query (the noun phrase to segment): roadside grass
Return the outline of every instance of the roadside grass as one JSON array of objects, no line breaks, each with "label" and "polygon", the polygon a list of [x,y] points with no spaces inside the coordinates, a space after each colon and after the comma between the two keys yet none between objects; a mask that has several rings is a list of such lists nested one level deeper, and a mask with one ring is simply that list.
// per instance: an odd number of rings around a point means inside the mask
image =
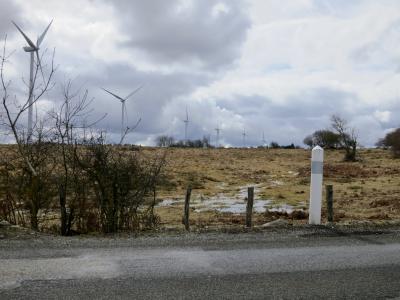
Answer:
[{"label": "roadside grass", "polygon": [[[200,195],[205,198],[222,194],[228,197],[235,197],[245,186],[257,186],[256,199],[271,200],[271,206],[289,205],[307,209],[309,196],[310,158],[311,151],[302,149],[172,149],[168,149],[167,177],[173,182],[177,189],[169,190],[161,190],[159,196],[163,198],[176,198],[183,199],[187,185],[192,185],[193,191],[193,196]],[[393,159],[389,151],[378,149],[360,149],[361,161],[349,163],[343,161],[344,152],[336,150],[325,150],[324,179],[324,184],[332,184],[334,188],[334,207],[337,221],[362,220],[384,220],[400,218],[400,160]],[[164,222],[171,224],[180,223],[184,203],[173,206],[168,206],[157,210]],[[228,221],[237,222],[236,217],[229,218],[214,212],[192,213],[193,221],[204,224]],[[255,222],[267,219],[261,214],[255,214]],[[144,151],[160,151],[156,148],[144,148]],[[322,208],[325,209],[325,201]]]},{"label": "roadside grass", "polygon": [[[172,148],[167,149],[144,147],[140,149],[147,158],[167,151],[167,163],[165,171],[165,177],[157,194],[157,205],[154,211],[161,217],[161,227],[181,228],[185,193],[187,186],[192,185],[192,201],[200,202],[223,195],[223,198],[232,198],[245,201],[247,186],[256,186],[255,199],[265,201],[271,209],[287,205],[300,209],[307,210],[309,198],[310,170],[310,150],[296,149],[195,149]],[[336,150],[325,150],[324,185],[331,184],[334,190],[334,206],[335,222],[344,223],[354,221],[371,220],[375,222],[383,222],[387,220],[400,220],[400,159],[393,159],[389,151],[380,149],[360,149],[361,161],[351,163],[343,162],[344,152]],[[206,228],[210,226],[244,225],[244,214],[221,213],[215,210],[207,210],[197,211],[192,209],[190,213],[190,222],[194,228]],[[307,220],[303,216],[297,217],[281,212],[268,212],[264,213],[254,213],[253,224],[260,225],[278,218],[287,218],[293,224],[306,224]],[[58,211],[55,207],[52,224],[58,223],[57,218]],[[159,206],[166,199],[174,200],[171,205]],[[325,203],[323,200],[323,222],[326,222]],[[14,146],[5,145],[0,148],[5,151]]]}]

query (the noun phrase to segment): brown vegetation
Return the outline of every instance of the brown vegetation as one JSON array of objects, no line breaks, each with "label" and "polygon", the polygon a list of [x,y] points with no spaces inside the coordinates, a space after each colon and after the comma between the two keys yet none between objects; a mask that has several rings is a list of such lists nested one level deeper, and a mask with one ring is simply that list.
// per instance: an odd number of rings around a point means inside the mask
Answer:
[{"label": "brown vegetation", "polygon": [[[157,224],[163,227],[181,228],[186,188],[190,184],[193,189],[191,201],[200,204],[219,195],[225,195],[227,199],[237,197],[245,186],[256,185],[255,200],[271,200],[270,207],[289,205],[296,209],[292,212],[270,210],[265,213],[254,213],[253,222],[255,226],[284,217],[294,224],[307,222],[307,206],[309,194],[309,181],[310,151],[298,149],[293,150],[273,149],[185,149],[137,148],[107,145],[106,149],[113,149],[113,155],[136,157],[137,161],[153,161],[167,151],[163,176],[157,176],[158,191],[155,199],[150,188],[145,193],[144,202],[130,202],[136,204],[131,209],[139,215],[130,221],[139,220],[141,224],[138,228],[147,228],[144,224]],[[347,163],[342,162],[343,151],[329,150],[325,152],[324,183],[334,185],[334,200],[335,222],[355,220],[375,220],[400,219],[400,161],[392,159],[389,151],[379,149],[359,150],[362,161]],[[113,199],[112,193],[101,196],[101,190],[98,182],[102,181],[101,176],[109,176],[100,174],[99,181],[92,181],[94,185],[89,182],[90,176],[85,170],[86,175],[80,178],[80,182],[85,182],[89,195],[85,214],[79,213],[79,205],[75,203],[76,214],[72,228],[83,232],[94,231],[103,227],[112,232],[114,223],[107,223],[109,213],[113,214],[117,207],[101,206],[104,196]],[[192,228],[206,228],[212,226],[245,225],[245,214],[235,214],[213,210],[197,210],[191,205],[190,222]],[[57,211],[51,210],[60,206],[54,200],[50,206],[46,205],[40,209],[39,223],[43,226],[48,225],[52,215],[57,218]],[[166,206],[157,206],[163,199],[175,199],[176,203]],[[6,195],[2,192],[0,211],[4,211]],[[2,152],[12,153],[13,146],[2,146]],[[111,192],[114,180],[106,180],[105,185]],[[125,205],[118,206],[120,217],[124,216]],[[109,175],[116,178],[115,183],[121,182],[119,176],[124,176],[124,171],[118,175]],[[122,198],[115,198],[115,203],[119,205],[126,201]],[[130,230],[130,226],[123,226],[119,229]],[[156,218],[155,222],[151,223],[151,218]],[[54,198],[58,194],[49,194]],[[96,197],[101,202],[95,202]],[[42,215],[47,209],[47,215]],[[323,219],[327,218],[323,212]],[[19,213],[20,209],[13,212]],[[122,217],[119,222],[124,222]]]},{"label": "brown vegetation", "polygon": [[[300,209],[307,209],[309,195],[310,151],[299,149],[292,150],[274,149],[170,149],[166,169],[169,186],[162,187],[159,196],[159,201],[166,198],[171,199],[183,199],[186,185],[191,182],[196,181],[197,185],[193,192],[192,198],[207,199],[222,194],[231,197],[237,195],[242,186],[257,185],[255,199],[272,200],[272,206],[287,204],[294,206]],[[362,161],[352,162],[343,162],[343,156],[346,150],[331,150],[325,151],[324,184],[332,184],[334,188],[334,199],[335,221],[363,220],[368,219],[400,219],[400,162],[392,159],[389,151],[378,149],[358,150]],[[229,214],[222,214],[215,211],[204,211],[191,214],[193,222],[206,226],[227,224],[244,224],[244,214],[240,216]],[[179,224],[184,205],[180,201],[178,204],[165,207],[157,207],[157,211],[160,215],[162,224],[167,225]],[[278,215],[274,211],[266,214],[255,214],[254,223],[259,225],[273,219],[271,215]],[[302,217],[296,212],[293,216],[289,214],[280,216],[290,219],[299,220],[295,222],[306,222],[306,217]],[[158,148],[147,148],[147,152],[158,152]]]}]

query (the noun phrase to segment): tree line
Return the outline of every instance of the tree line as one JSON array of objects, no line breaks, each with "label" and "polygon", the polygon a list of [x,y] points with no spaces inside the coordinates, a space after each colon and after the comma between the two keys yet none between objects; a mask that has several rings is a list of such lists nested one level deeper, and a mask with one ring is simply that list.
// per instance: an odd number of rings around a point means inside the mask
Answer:
[{"label": "tree line", "polygon": [[198,148],[214,148],[214,147],[210,142],[210,138],[206,136],[205,135],[202,139],[198,139],[190,140],[192,139],[184,140],[175,140],[175,138],[171,136],[165,135],[161,135],[156,138],[156,146],[159,147],[177,147]]}]

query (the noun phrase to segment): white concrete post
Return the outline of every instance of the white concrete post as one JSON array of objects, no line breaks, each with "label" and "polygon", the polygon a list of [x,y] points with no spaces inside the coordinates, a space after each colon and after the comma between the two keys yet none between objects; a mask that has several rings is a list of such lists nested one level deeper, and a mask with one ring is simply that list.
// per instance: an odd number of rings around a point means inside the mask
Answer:
[{"label": "white concrete post", "polygon": [[321,216],[322,194],[323,168],[323,158],[324,150],[319,146],[315,146],[312,151],[311,168],[311,178],[310,193],[309,216],[309,224],[321,224]]}]

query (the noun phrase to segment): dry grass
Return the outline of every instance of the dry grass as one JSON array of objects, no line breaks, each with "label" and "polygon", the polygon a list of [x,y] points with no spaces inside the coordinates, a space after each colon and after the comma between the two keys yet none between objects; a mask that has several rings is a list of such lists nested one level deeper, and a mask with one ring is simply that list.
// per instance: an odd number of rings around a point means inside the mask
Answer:
[{"label": "dry grass", "polygon": [[[273,206],[287,204],[300,208],[307,209],[309,197],[310,151],[301,149],[292,150],[270,149],[180,149],[140,148],[145,157],[150,157],[167,152],[166,179],[157,195],[158,200],[169,199],[180,200],[176,204],[164,207],[156,207],[156,213],[160,214],[162,226],[181,227],[185,190],[189,184],[193,187],[192,200],[197,202],[217,196],[236,197],[245,186],[257,186],[255,199],[271,200]],[[346,222],[352,220],[380,220],[400,219],[400,159],[392,159],[390,151],[377,149],[360,150],[361,161],[352,163],[343,162],[344,152],[329,150],[325,152],[324,184],[332,184],[334,188],[334,205],[336,222]],[[199,228],[235,224],[239,225],[244,224],[244,214],[238,215],[213,211],[192,211],[190,217],[191,223]],[[259,225],[279,217],[292,218],[294,223],[306,223],[303,215],[294,216],[270,212],[270,213],[254,213],[254,224]],[[3,146],[1,151],[7,151],[11,146]]]},{"label": "dry grass", "polygon": [[[194,189],[192,197],[206,199],[221,194],[229,196],[237,195],[240,189],[248,185],[258,185],[256,198],[272,200],[274,205],[287,204],[307,208],[309,196],[310,151],[299,149],[294,150],[268,149],[173,149],[163,150],[152,148],[145,148],[144,152],[168,151],[168,161],[167,172],[168,184],[161,190],[159,198],[183,199],[187,185],[191,184]],[[324,184],[332,184],[334,188],[334,206],[337,221],[360,220],[377,220],[400,219],[400,160],[392,159],[390,152],[378,149],[366,149],[360,151],[361,158],[360,162],[348,163],[342,161],[344,153],[340,151],[325,151]],[[191,221],[202,226],[223,223],[243,223],[243,216],[210,212],[192,212]],[[163,223],[172,224],[180,224],[184,204],[178,204],[173,206],[158,208],[157,211],[161,216]],[[255,223],[261,223],[277,216],[262,214],[256,214]]]}]

